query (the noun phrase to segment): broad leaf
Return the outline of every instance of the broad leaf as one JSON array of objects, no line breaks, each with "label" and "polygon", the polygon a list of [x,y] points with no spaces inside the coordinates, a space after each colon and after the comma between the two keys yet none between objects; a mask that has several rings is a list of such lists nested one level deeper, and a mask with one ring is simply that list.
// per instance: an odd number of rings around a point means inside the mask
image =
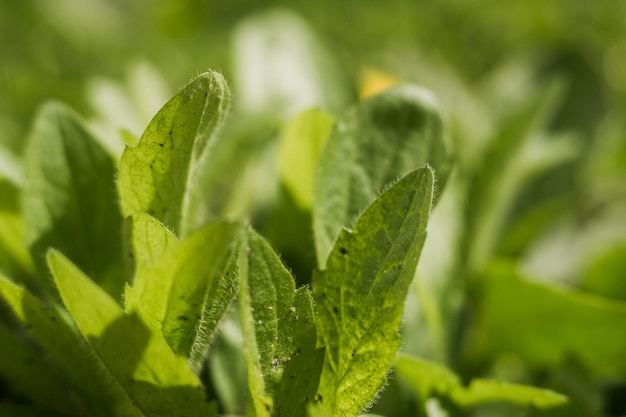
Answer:
[{"label": "broad leaf", "polygon": [[520,406],[531,406],[542,409],[564,405],[567,401],[566,397],[549,390],[494,380],[482,379],[473,379],[468,387],[464,386],[458,376],[450,370],[442,365],[419,358],[403,354],[398,356],[395,367],[398,373],[408,381],[415,391],[420,404],[424,407],[428,399],[435,396],[447,398],[458,406],[467,409],[485,404],[499,402],[506,402]]},{"label": "broad leaf", "polygon": [[[60,371],[71,387],[76,390],[84,404],[82,408],[77,408],[77,414],[91,414],[104,417],[113,415],[117,412],[132,416],[140,417],[141,413],[133,407],[131,400],[122,392],[111,376],[106,373],[102,365],[69,325],[58,311],[4,278],[0,277],[0,294],[19,320],[23,324],[34,339],[46,351],[46,356]],[[69,394],[67,400],[76,403]]]},{"label": "broad leaf", "polygon": [[193,80],[177,93],[158,113],[150,123],[136,146],[126,148],[122,156],[118,181],[118,187],[122,210],[125,216],[140,212],[145,212],[155,217],[180,236],[189,233],[195,224],[196,209],[204,195],[197,182],[216,134],[227,112],[230,99],[228,87],[222,76],[215,72],[206,72]]},{"label": "broad leaf", "polygon": [[436,172],[441,188],[445,183],[449,168],[449,160],[444,139],[443,126],[437,102],[430,92],[411,85],[401,85],[366,99],[351,109],[337,123],[322,153],[315,177],[313,218],[318,267],[324,268],[326,260],[335,240],[343,227],[351,227],[356,218],[375,198],[386,185],[412,170],[428,163]]},{"label": "broad leaf", "polygon": [[242,250],[240,264],[241,276],[240,301],[249,377],[250,390],[257,416],[305,416],[307,403],[314,398],[319,380],[323,356],[322,350],[316,350],[316,337],[315,320],[311,295],[309,289],[305,287],[296,290],[294,280],[269,244],[253,230],[247,234],[247,244]]},{"label": "broad leaf", "polygon": [[115,167],[109,155],[88,133],[75,113],[60,103],[49,103],[42,108],[36,119],[34,128],[25,152],[25,170],[27,184],[23,192],[23,210],[26,229],[26,240],[42,274],[46,271],[44,254],[49,247],[55,247],[67,254],[75,263],[112,295],[116,297],[120,295],[123,287],[123,269],[121,241],[120,237],[122,221],[117,204],[114,185]]},{"label": "broad leaf", "polygon": [[550,286],[522,278],[512,265],[498,264],[492,266],[484,278],[481,293],[481,301],[478,313],[478,331],[473,342],[477,359],[486,355],[513,354],[532,364],[548,366],[555,366],[564,361],[566,357],[576,357],[589,367],[595,374],[605,376],[618,376],[626,374],[626,365],[622,359],[626,350],[626,303],[583,293]]},{"label": "broad leaf", "polygon": [[433,187],[433,171],[427,167],[411,172],[381,195],[358,219],[353,232],[344,229],[336,241],[325,269],[317,270],[313,279],[314,294],[318,315],[318,346],[325,346],[326,350],[318,397],[324,408],[334,416],[355,415],[361,412],[385,382],[385,375],[392,364],[401,341],[398,331],[402,316],[404,303],[426,236],[426,227],[431,207]]},{"label": "broad leaf", "polygon": [[[143,258],[148,257],[148,250],[162,251],[158,260],[144,263],[137,271],[133,286],[126,291],[126,312],[137,312],[144,320],[150,329],[165,338],[175,354],[188,357],[194,369],[199,370],[211,340],[220,321],[237,291],[237,275],[233,245],[240,228],[239,223],[215,222],[204,227],[176,244],[169,243],[170,236],[153,223],[149,231],[162,243],[154,242],[153,248],[143,247]],[[163,251],[165,245],[171,245],[168,249]],[[142,242],[147,245],[148,240]]]},{"label": "broad leaf", "polygon": [[182,415],[215,416],[217,411],[206,400],[200,381],[189,367],[186,359],[174,355],[164,339],[152,333],[136,315],[125,315],[120,305],[112,298],[104,292],[59,252],[49,251],[47,258],[55,282],[65,305],[79,329],[107,371],[132,401],[140,415],[151,416],[159,416],[170,415],[175,412]]}]

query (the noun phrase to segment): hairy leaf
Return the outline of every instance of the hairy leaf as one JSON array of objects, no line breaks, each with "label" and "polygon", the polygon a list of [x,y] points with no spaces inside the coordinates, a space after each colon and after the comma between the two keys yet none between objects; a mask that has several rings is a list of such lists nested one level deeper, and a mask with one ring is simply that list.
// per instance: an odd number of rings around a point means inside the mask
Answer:
[{"label": "hairy leaf", "polygon": [[326,347],[325,356],[318,397],[324,408],[330,411],[333,416],[354,415],[360,413],[384,383],[386,373],[392,364],[401,341],[398,331],[403,311],[404,302],[426,237],[426,227],[431,207],[433,187],[433,171],[426,167],[411,172],[381,195],[357,220],[354,231],[343,230],[336,241],[325,269],[317,270],[312,281],[318,316],[318,345]]},{"label": "hairy leaf", "polygon": [[122,221],[116,202],[114,182],[115,169],[113,161],[105,150],[93,139],[74,112],[60,103],[49,103],[43,107],[37,116],[34,128],[25,152],[25,171],[27,184],[23,192],[23,211],[26,228],[26,240],[42,274],[46,271],[44,254],[48,248],[55,247],[62,251],[111,295],[117,297],[121,294],[124,282],[121,241],[120,237]]},{"label": "hairy leaf", "polygon": [[313,399],[318,385],[323,356],[322,350],[316,350],[316,337],[315,320],[312,301],[309,289],[305,287],[296,290],[294,280],[269,244],[252,230],[247,235],[247,243],[242,250],[240,299],[244,336],[248,365],[250,390],[257,416],[305,416],[308,401]]},{"label": "hairy leaf", "polygon": [[230,100],[228,87],[222,76],[215,72],[207,72],[198,76],[177,93],[158,113],[148,126],[137,146],[127,147],[122,156],[118,181],[118,187],[122,210],[125,216],[140,212],[145,212],[155,217],[181,237],[189,233],[195,224],[195,211],[204,194],[197,181],[212,144],[227,112]]},{"label": "hairy leaf", "polygon": [[324,268],[329,253],[342,227],[351,227],[358,214],[369,205],[386,185],[412,170],[428,163],[436,172],[441,188],[445,183],[449,168],[448,159],[439,107],[433,95],[427,91],[412,85],[400,85],[366,99],[353,108],[338,121],[322,153],[315,176],[313,217],[318,267]]},{"label": "hairy leaf", "polygon": [[[240,229],[239,223],[215,222],[204,227],[178,243],[171,244],[167,241],[172,237],[161,231],[152,223],[151,230],[162,243],[152,242],[157,251],[163,250],[166,245],[171,245],[168,249],[162,252],[158,260],[147,263],[137,270],[133,286],[126,291],[126,308],[128,312],[136,311],[145,321],[151,330],[163,336],[176,354],[188,357],[194,369],[199,370],[207,349],[220,321],[237,291],[237,275],[233,245]],[[145,258],[147,255],[147,246],[143,247]]]},{"label": "hairy leaf", "polygon": [[151,332],[136,315],[125,315],[117,302],[104,292],[59,252],[49,251],[47,258],[51,271],[64,303],[79,329],[107,371],[125,392],[141,415],[150,416],[161,416],[170,415],[174,412],[184,415],[215,416],[217,411],[207,402],[199,380],[189,367],[186,359],[174,355],[165,340]]}]

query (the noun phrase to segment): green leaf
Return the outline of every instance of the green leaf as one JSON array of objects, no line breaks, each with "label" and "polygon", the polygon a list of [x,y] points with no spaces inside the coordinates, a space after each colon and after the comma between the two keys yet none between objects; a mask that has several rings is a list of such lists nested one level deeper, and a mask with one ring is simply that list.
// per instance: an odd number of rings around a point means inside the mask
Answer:
[{"label": "green leaf", "polygon": [[448,398],[458,406],[467,409],[485,404],[499,402],[506,402],[520,406],[533,406],[540,409],[544,409],[563,405],[567,403],[567,397],[549,390],[494,380],[482,379],[473,379],[468,387],[463,386],[458,376],[443,365],[412,356],[402,354],[396,359],[395,368],[400,375],[405,378],[414,389],[423,408],[428,399],[435,396]]},{"label": "green leaf", "polygon": [[472,342],[474,358],[489,357],[498,354],[513,354],[532,364],[554,366],[563,362],[566,357],[576,357],[589,367],[596,375],[609,376],[623,376],[626,372],[626,365],[622,359],[626,349],[626,303],[570,290],[550,286],[523,278],[511,264],[494,264],[483,278],[478,316],[478,330]]},{"label": "green leaf", "polygon": [[50,269],[63,301],[78,328],[108,372],[125,392],[141,415],[150,416],[166,416],[175,412],[182,415],[215,416],[217,411],[206,400],[200,381],[189,367],[186,359],[175,355],[168,346],[164,339],[152,333],[136,315],[125,315],[117,302],[104,292],[59,252],[51,250],[47,257]]},{"label": "green leaf", "polygon": [[34,281],[34,276],[35,270],[33,260],[28,250],[24,245],[24,239],[25,227],[24,220],[20,213],[21,209],[20,204],[20,191],[4,178],[0,177],[0,271],[1,271],[17,280],[33,285],[39,284]]},{"label": "green leaf", "polygon": [[626,242],[613,245],[596,255],[585,269],[581,280],[583,289],[605,297],[626,301]]},{"label": "green leaf", "polygon": [[315,169],[322,149],[327,140],[334,121],[331,116],[318,109],[313,109],[301,113],[285,126],[282,132],[279,157],[279,166],[281,179],[286,188],[293,197],[294,201],[302,208],[311,210],[313,203],[313,181]]},{"label": "green leaf", "polygon": [[54,370],[50,363],[42,356],[40,350],[32,343],[25,338],[19,335],[17,331],[0,322],[0,368],[0,379],[11,383],[5,388],[10,392],[14,393],[23,398],[28,398],[35,403],[53,411],[68,414],[78,409],[85,409],[84,405],[74,392],[69,388],[59,372]]},{"label": "green leaf", "polygon": [[44,256],[48,248],[55,247],[67,254],[74,262],[113,296],[118,297],[121,293],[124,283],[121,241],[120,237],[122,221],[116,201],[114,183],[115,169],[112,159],[87,131],[75,113],[60,103],[49,103],[42,108],[37,116],[34,128],[25,152],[25,171],[27,184],[23,192],[23,208],[27,242],[42,274],[46,271]]},{"label": "green leaf", "polygon": [[[138,213],[128,217],[124,225],[127,260],[133,276],[141,269],[145,267],[151,267],[159,260],[166,250],[178,241],[174,234],[169,230],[159,221],[150,215],[143,213]],[[125,296],[125,302],[128,303],[130,296],[126,287],[127,292]]]},{"label": "green leaf", "polygon": [[157,114],[148,126],[136,147],[127,147],[122,156],[119,173],[118,186],[122,211],[127,216],[139,212],[145,212],[155,217],[180,236],[188,234],[195,225],[195,212],[204,195],[197,181],[220,126],[227,112],[230,100],[228,87],[222,76],[215,72],[207,72],[198,76],[177,93]]},{"label": "green leaf", "polygon": [[[0,295],[39,345],[45,350],[46,356],[59,370],[84,403],[82,407],[78,404],[77,414],[85,415],[90,414],[104,417],[113,415],[117,412],[124,412],[131,416],[142,416],[134,408],[131,402],[114,381],[105,371],[101,363],[94,357],[93,352],[85,346],[84,342],[67,323],[62,315],[54,308],[45,304],[21,288],[0,276]],[[67,395],[68,402],[75,403],[71,395]]]},{"label": "green leaf", "polygon": [[333,416],[358,415],[386,381],[384,376],[392,364],[401,341],[398,331],[402,316],[404,303],[426,236],[426,227],[431,207],[433,187],[433,171],[426,167],[411,172],[381,195],[358,219],[353,232],[344,229],[340,234],[329,257],[326,269],[317,270],[312,281],[318,317],[318,346],[325,346],[326,350],[318,397],[322,404]]},{"label": "green leaf", "polygon": [[303,287],[296,290],[294,280],[271,247],[261,236],[250,230],[247,235],[247,243],[242,249],[240,264],[241,277],[240,302],[248,368],[250,389],[257,416],[305,416],[307,403],[314,398],[319,380],[323,357],[322,351],[316,349],[316,337],[315,320],[311,295],[308,288]]},{"label": "green leaf", "polygon": [[[175,354],[188,358],[194,369],[199,370],[218,325],[237,291],[236,251],[233,246],[241,226],[237,223],[225,222],[217,222],[209,224],[178,243],[173,244],[169,242],[172,237],[146,217],[136,225],[149,225],[149,235],[162,240],[153,242],[141,239],[144,260],[153,249],[158,253],[158,260],[144,263],[142,268],[138,268],[133,286],[126,290],[126,312],[137,312],[151,330],[165,338]],[[171,246],[164,251],[166,244]]]},{"label": "green leaf", "polygon": [[444,140],[443,127],[438,104],[431,93],[418,87],[410,85],[401,85],[386,90],[361,102],[345,114],[338,122],[322,152],[319,165],[315,174],[313,218],[318,266],[324,268],[329,253],[342,227],[351,227],[356,218],[375,198],[386,185],[415,168],[430,164],[436,172],[440,189],[445,183],[449,168],[449,159]]}]

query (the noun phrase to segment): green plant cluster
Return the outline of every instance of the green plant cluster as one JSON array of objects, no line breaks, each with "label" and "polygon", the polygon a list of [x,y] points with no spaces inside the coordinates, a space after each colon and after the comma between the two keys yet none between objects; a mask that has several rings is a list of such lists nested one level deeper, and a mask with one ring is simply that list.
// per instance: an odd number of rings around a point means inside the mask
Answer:
[{"label": "green plant cluster", "polygon": [[[406,2],[319,2],[288,5],[310,21],[284,9],[247,14],[261,7],[246,0],[221,4],[155,1],[147,14],[140,3],[60,0],[55,9],[41,1],[0,4],[0,52],[4,66],[0,102],[0,416],[359,416],[473,416],[616,417],[626,414],[626,262],[626,125],[624,1],[606,7],[595,2],[516,0],[496,5],[483,0]],[[168,88],[206,65],[223,69],[230,86],[217,71],[200,74],[173,95]],[[43,95],[56,95],[79,109],[80,115],[63,103],[49,102],[32,114]]]}]

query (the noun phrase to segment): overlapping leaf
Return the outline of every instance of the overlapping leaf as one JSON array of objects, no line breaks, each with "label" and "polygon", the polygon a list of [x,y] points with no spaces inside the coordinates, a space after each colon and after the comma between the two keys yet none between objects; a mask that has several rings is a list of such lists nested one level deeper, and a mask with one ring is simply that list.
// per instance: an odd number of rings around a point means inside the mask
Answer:
[{"label": "overlapping leaf", "polygon": [[370,204],[385,186],[413,169],[429,164],[436,172],[440,188],[445,184],[449,168],[449,157],[444,140],[443,126],[437,101],[431,93],[418,87],[410,85],[400,85],[360,102],[338,121],[322,153],[315,176],[313,222],[318,266],[323,268],[335,240],[344,226],[351,227],[359,213]]},{"label": "overlapping leaf", "polygon": [[51,251],[48,255],[48,262],[62,299],[78,328],[86,340],[108,375],[113,378],[115,387],[121,388],[126,398],[126,403],[131,402],[130,415],[147,416],[163,416],[175,410],[182,415],[190,415],[207,417],[216,415],[216,409],[207,402],[200,382],[189,366],[186,359],[174,354],[163,338],[156,335],[135,315],[125,315],[120,305],[104,292],[59,252]]},{"label": "overlapping leaf", "polygon": [[39,113],[25,153],[25,171],[27,184],[23,192],[23,209],[27,242],[42,274],[47,273],[43,255],[50,246],[62,251],[113,296],[120,296],[123,286],[123,270],[121,242],[119,238],[122,222],[116,200],[114,184],[115,168],[111,157],[90,135],[74,112],[60,103],[48,103]]},{"label": "overlapping leaf", "polygon": [[398,334],[404,303],[426,236],[426,227],[431,207],[433,187],[433,171],[426,166],[411,172],[381,195],[357,220],[354,231],[343,230],[336,241],[325,269],[317,270],[314,276],[313,286],[318,316],[318,344],[326,348],[318,396],[319,403],[333,416],[350,416],[359,414],[384,383],[386,373],[392,364],[401,340]]},{"label": "overlapping leaf", "polygon": [[58,369],[71,388],[76,390],[79,396],[78,403],[69,392],[66,396],[68,404],[74,405],[76,414],[89,412],[96,416],[106,417],[119,413],[130,416],[142,416],[132,405],[131,401],[119,388],[110,375],[106,373],[102,365],[84,345],[84,341],[80,339],[62,315],[54,308],[45,304],[29,293],[7,280],[0,277],[0,294],[19,320],[23,323],[38,345],[44,349],[47,357]]},{"label": "overlapping leaf", "polygon": [[228,87],[222,76],[215,72],[207,72],[198,76],[177,93],[157,114],[148,126],[137,145],[133,147],[127,147],[123,154],[119,170],[118,187],[122,210],[125,216],[140,212],[148,213],[169,227],[179,236],[184,236],[195,228],[200,213],[198,203],[204,196],[198,180],[212,144],[227,112],[230,100]]},{"label": "overlapping leaf", "polygon": [[240,228],[239,223],[223,222],[211,223],[177,243],[172,243],[173,236],[154,219],[143,215],[135,217],[133,233],[137,259],[142,260],[137,269],[133,286],[127,289],[125,299],[127,312],[137,312],[145,321],[151,330],[163,336],[176,354],[188,357],[194,369],[199,370],[211,340],[221,319],[237,291],[237,275],[233,245]]},{"label": "overlapping leaf", "polygon": [[281,416],[296,417],[305,415],[307,403],[314,398],[319,379],[323,356],[322,351],[316,349],[316,331],[312,300],[309,289],[305,287],[296,290],[294,280],[269,244],[260,236],[251,230],[247,235],[247,241],[243,248],[240,262],[241,276],[240,300],[249,376],[249,383],[255,410],[257,416]]}]

